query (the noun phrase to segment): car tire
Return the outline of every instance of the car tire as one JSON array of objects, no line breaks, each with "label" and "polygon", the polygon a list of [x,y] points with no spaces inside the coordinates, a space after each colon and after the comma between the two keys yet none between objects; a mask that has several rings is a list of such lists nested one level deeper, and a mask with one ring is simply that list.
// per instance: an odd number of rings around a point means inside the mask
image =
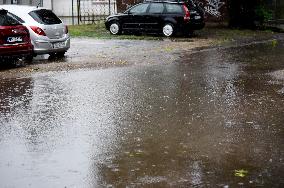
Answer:
[{"label": "car tire", "polygon": [[29,55],[25,57],[24,60],[25,62],[29,64],[32,63],[34,55],[33,57],[33,55]]},{"label": "car tire", "polygon": [[60,52],[56,53],[56,57],[62,58],[65,57],[65,53],[67,52],[63,51],[65,52]]},{"label": "car tire", "polygon": [[190,30],[189,33],[190,38],[191,37],[194,36],[194,30]]},{"label": "car tire", "polygon": [[119,23],[117,22],[112,22],[110,25],[110,26],[109,30],[111,34],[116,35],[120,34],[121,32],[121,28]]},{"label": "car tire", "polygon": [[174,28],[173,24],[169,23],[167,23],[163,26],[162,30],[163,34],[165,37],[169,37],[173,36],[175,31],[174,32]]},{"label": "car tire", "polygon": [[25,57],[20,57],[22,58],[15,58],[11,59],[13,65],[18,68],[21,67],[25,67],[27,65],[27,61],[26,61]]}]

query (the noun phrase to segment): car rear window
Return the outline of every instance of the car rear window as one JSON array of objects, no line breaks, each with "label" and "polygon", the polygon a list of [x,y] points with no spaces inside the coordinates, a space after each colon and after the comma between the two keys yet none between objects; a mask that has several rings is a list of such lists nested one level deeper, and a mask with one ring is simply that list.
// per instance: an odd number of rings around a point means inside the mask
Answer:
[{"label": "car rear window", "polygon": [[177,13],[183,13],[183,10],[181,5],[177,4],[166,4],[166,7],[167,13],[174,13],[172,14]]},{"label": "car rear window", "polygon": [[28,14],[33,18],[33,19],[39,23],[46,25],[60,24],[62,23],[60,19],[50,10],[42,9],[34,11],[33,11]]},{"label": "car rear window", "polygon": [[0,26],[10,26],[17,25],[21,25],[18,21],[9,15],[7,14],[0,14]]}]

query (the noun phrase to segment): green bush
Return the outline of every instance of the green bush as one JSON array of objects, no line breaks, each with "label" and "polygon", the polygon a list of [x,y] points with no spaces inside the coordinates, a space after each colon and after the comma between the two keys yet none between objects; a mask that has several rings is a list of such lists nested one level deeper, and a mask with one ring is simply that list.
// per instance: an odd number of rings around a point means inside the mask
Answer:
[{"label": "green bush", "polygon": [[256,7],[255,12],[256,17],[256,21],[260,22],[260,24],[262,24],[267,21],[272,19],[273,18],[273,14],[272,10],[269,9],[263,5],[260,5]]}]

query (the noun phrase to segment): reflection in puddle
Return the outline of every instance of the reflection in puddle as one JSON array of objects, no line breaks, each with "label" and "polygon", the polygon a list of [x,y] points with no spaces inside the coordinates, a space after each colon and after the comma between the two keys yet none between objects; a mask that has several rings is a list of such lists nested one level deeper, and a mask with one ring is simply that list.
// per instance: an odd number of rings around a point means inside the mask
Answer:
[{"label": "reflection in puddle", "polygon": [[[142,66],[100,70],[86,70],[55,73],[36,74],[31,78],[8,80],[1,80],[0,91],[0,187],[142,187],[146,186],[161,187],[225,187],[250,186],[279,187],[283,182],[283,129],[284,96],[277,91],[280,84],[268,84],[273,78],[266,75],[273,69],[283,69],[283,57],[276,47],[275,52],[264,48],[264,51],[256,53],[256,48],[249,47],[241,50],[235,49],[224,51],[211,51],[182,58],[179,62],[168,65]],[[247,172],[243,177],[235,176],[235,170]],[[264,56],[268,58],[263,62]],[[276,58],[280,60],[275,63]]]}]

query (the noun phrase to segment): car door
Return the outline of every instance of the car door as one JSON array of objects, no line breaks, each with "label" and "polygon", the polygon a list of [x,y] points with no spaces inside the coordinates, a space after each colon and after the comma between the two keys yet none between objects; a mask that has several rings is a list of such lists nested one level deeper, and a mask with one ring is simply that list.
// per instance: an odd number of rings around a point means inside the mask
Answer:
[{"label": "car door", "polygon": [[164,4],[165,3],[157,2],[153,2],[155,3],[151,3],[149,8],[148,9],[146,18],[146,22],[145,27],[147,31],[155,31],[155,32],[161,29],[163,21],[163,14],[165,9]]},{"label": "car door", "polygon": [[128,15],[124,17],[124,18],[122,26],[124,30],[132,30],[137,31],[142,30],[144,29],[145,21],[145,17],[147,9],[148,9],[149,3],[141,3],[143,4],[139,4],[131,8],[128,11],[124,12]]}]

